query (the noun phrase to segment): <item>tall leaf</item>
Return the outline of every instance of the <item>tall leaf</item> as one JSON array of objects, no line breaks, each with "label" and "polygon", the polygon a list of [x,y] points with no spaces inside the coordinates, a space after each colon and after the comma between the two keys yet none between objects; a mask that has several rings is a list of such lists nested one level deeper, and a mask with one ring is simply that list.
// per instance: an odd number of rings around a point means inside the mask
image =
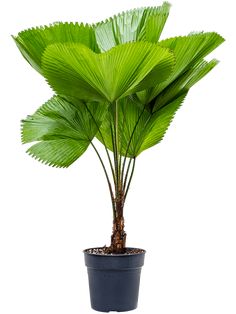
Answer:
[{"label": "tall leaf", "polygon": [[[141,104],[138,100],[133,97],[127,97],[119,101],[118,111],[119,119],[119,140],[120,154],[123,156],[132,157],[136,157],[143,151],[159,143],[163,138],[176,112],[184,100],[188,92],[184,92],[172,101],[166,103],[164,107],[159,109],[152,113],[146,109],[146,106]],[[100,128],[102,134],[107,146],[111,151],[113,150],[112,143],[112,130],[114,127],[114,121],[112,115],[107,113]],[[97,138],[102,142],[101,135],[97,133]]]},{"label": "tall leaf", "polygon": [[152,110],[155,111],[160,108],[164,106],[169,102],[178,97],[178,95],[182,94],[187,91],[195,84],[214,68],[218,63],[218,61],[214,59],[209,62],[202,60],[187,71],[185,72],[176,79],[169,85],[155,98],[155,102],[153,102],[153,105]]},{"label": "tall leaf", "polygon": [[137,145],[137,150],[136,154],[139,155],[143,151],[159,143],[163,138],[170,124],[173,119],[176,112],[179,108],[184,100],[188,92],[186,92],[159,110],[155,111],[156,112],[150,115],[150,119],[146,123],[143,128],[143,132],[140,136],[141,140]]},{"label": "tall leaf", "polygon": [[[136,149],[140,134],[143,130],[146,121],[150,118],[150,114],[138,100],[134,96],[131,96],[120,99],[118,102],[118,123],[119,145],[120,151],[119,151],[122,156],[126,156],[131,157],[136,156]],[[110,108],[105,117],[100,127],[101,132],[105,141],[107,147],[113,152],[113,146],[114,120],[113,112],[112,108],[113,104]],[[100,133],[97,133],[96,137],[103,143]]]},{"label": "tall leaf", "polygon": [[156,44],[145,42],[139,42],[137,43],[130,43],[117,46],[106,52],[101,54],[97,54],[85,46],[78,44],[58,44],[50,45],[46,50],[43,56],[43,73],[49,83],[58,94],[88,100],[107,100],[112,102],[120,98],[150,86],[156,85],[166,79],[170,74],[174,65],[174,56],[168,49],[160,47]]},{"label": "tall leaf", "polygon": [[94,26],[96,35],[96,39],[99,47],[102,51],[106,51],[117,45],[125,43],[134,41],[147,40],[153,42],[157,42],[160,36],[166,21],[168,17],[169,13],[170,3],[164,2],[162,6],[142,8],[134,9],[129,11],[123,12],[108,19],[104,22],[99,22]]},{"label": "tall leaf", "polygon": [[101,123],[107,107],[106,104],[104,104],[93,102],[86,104],[78,101],[73,104],[57,96],[56,95],[37,110],[34,114],[22,121],[22,143],[37,142],[27,150],[28,153],[41,161],[47,164],[59,167],[67,167],[71,164],[83,154],[96,134]]},{"label": "tall leaf", "polygon": [[207,55],[220,45],[224,40],[221,36],[216,33],[212,32],[213,33],[197,33],[191,34],[187,36],[170,38],[159,42],[161,46],[171,49],[174,53],[176,60],[176,62],[174,70],[168,79],[164,82],[158,85],[150,91],[149,98],[150,99],[154,98],[157,95],[167,86],[172,83],[175,79],[188,70],[203,59]]},{"label": "tall leaf", "polygon": [[[120,106],[124,112],[119,115],[121,120],[120,125],[122,135],[123,139],[121,141],[123,142],[122,149],[122,155],[126,155],[129,157],[133,157],[138,155],[143,151],[155,145],[161,141],[173,118],[177,110],[184,100],[190,88],[207,74],[217,65],[218,61],[214,59],[209,62],[202,60],[180,76],[172,83],[165,88],[155,99],[155,101],[142,105],[138,104],[137,99],[135,102],[130,99],[126,99],[127,104],[122,103]],[[101,127],[104,127],[105,119]],[[123,120],[126,122],[121,126]],[[131,131],[135,128],[135,132]]]},{"label": "tall leaf", "polygon": [[51,26],[44,26],[28,29],[21,32],[16,36],[12,36],[23,56],[31,65],[34,68],[39,72],[42,73],[41,65],[41,61],[43,53],[47,46],[51,44],[58,43],[64,43],[68,42],[73,43],[80,43],[85,45],[94,51],[98,52],[99,50],[96,43],[94,31],[92,26],[75,23],[65,23],[60,22],[49,25]]}]

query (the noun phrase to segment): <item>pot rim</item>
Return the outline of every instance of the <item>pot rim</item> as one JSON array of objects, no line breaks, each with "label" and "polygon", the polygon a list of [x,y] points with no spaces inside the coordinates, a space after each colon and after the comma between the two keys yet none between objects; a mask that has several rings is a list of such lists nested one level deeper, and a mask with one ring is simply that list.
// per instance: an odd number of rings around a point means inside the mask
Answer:
[{"label": "pot rim", "polygon": [[122,253],[116,254],[96,254],[87,252],[87,250],[93,249],[97,249],[102,248],[104,247],[95,247],[91,248],[88,248],[83,250],[82,252],[85,254],[93,256],[104,257],[126,257],[130,256],[141,255],[146,253],[146,250],[140,248],[130,247],[126,247],[126,249],[135,249],[142,250],[142,252],[136,253],[126,254]]}]

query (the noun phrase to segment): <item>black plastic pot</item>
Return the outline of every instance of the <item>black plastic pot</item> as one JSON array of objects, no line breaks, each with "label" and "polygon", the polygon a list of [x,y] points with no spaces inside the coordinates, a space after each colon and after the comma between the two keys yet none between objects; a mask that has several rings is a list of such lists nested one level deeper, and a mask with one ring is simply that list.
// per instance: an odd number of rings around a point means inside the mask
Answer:
[{"label": "black plastic pot", "polygon": [[89,282],[91,306],[93,310],[104,312],[115,311],[120,312],[133,310],[137,308],[138,300],[139,288],[141,269],[144,263],[145,251],[141,253],[131,254],[101,255],[97,255],[89,253],[85,250],[84,253],[86,266],[87,266]]}]

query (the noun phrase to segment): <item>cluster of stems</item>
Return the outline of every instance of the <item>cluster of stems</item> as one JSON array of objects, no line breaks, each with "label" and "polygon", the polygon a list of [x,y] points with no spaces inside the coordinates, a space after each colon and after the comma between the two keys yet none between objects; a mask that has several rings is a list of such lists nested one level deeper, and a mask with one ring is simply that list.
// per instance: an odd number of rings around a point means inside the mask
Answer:
[{"label": "cluster of stems", "polygon": [[[131,142],[135,129],[135,127],[133,131],[129,140],[126,150],[125,154],[121,155],[122,147],[122,137],[119,133],[119,118],[118,103],[117,101],[112,104],[112,111],[111,115],[114,123],[110,123],[110,128],[113,150],[113,157],[112,159],[108,150],[102,133],[98,125],[97,125],[101,140],[103,143],[106,151],[106,155],[108,159],[111,172],[112,180],[111,180],[102,158],[94,144],[95,143],[90,142],[95,151],[100,161],[104,171],[107,181],[110,193],[112,205],[113,213],[113,230],[111,238],[111,244],[109,249],[111,253],[123,253],[126,245],[126,234],[124,230],[124,218],[123,213],[124,205],[130,186],[134,171],[135,165],[135,157],[128,157],[128,153]],[[88,107],[86,106],[92,117],[93,117]],[[96,123],[95,118],[94,121]]]}]

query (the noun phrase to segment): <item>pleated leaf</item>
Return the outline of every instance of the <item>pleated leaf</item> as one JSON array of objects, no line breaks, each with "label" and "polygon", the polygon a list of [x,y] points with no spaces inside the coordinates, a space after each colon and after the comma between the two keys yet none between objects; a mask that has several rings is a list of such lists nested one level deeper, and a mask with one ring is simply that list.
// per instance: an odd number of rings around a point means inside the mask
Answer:
[{"label": "pleated leaf", "polygon": [[169,78],[164,82],[158,85],[150,91],[149,98],[152,99],[162,91],[178,77],[186,71],[193,67],[196,64],[201,61],[204,57],[210,53],[224,41],[222,37],[216,33],[212,32],[213,33],[201,33],[191,34],[187,36],[170,38],[159,42],[160,45],[167,48],[170,48],[174,53],[176,60],[175,68]]},{"label": "pleated leaf", "polygon": [[50,45],[45,51],[42,62],[43,64],[43,73],[50,85],[58,94],[88,100],[107,100],[111,102],[135,92],[144,89],[148,86],[153,86],[166,79],[170,74],[173,68],[175,60],[173,55],[168,49],[160,47],[156,44],[145,42],[140,42],[136,43],[130,43],[117,46],[106,52],[101,54],[97,54],[85,46],[78,44],[58,44]]},{"label": "pleated leaf", "polygon": [[149,121],[143,127],[142,137],[140,134],[140,142],[137,146],[140,144],[139,150],[134,153],[139,154],[146,149],[155,145],[161,141],[173,118],[176,112],[181,105],[185,98],[190,88],[195,84],[214,68],[218,64],[217,60],[213,59],[212,61],[208,62],[204,60],[201,60],[190,69],[178,77],[170,84],[155,98],[155,102],[152,102],[146,105],[149,109],[151,108]]},{"label": "pleated leaf", "polygon": [[188,93],[184,93],[174,100],[159,110],[152,114],[150,118],[145,125],[144,130],[143,128],[143,133],[141,136],[141,140],[138,144],[137,146],[139,146],[138,151],[135,153],[138,155],[143,151],[159,143],[163,138],[170,124],[173,119],[176,112],[179,108],[184,100],[187,94]]},{"label": "pleated leaf", "polygon": [[71,103],[57,96],[56,95],[37,110],[34,114],[22,121],[22,143],[37,142],[26,151],[31,155],[42,162],[50,165],[60,167],[67,167],[80,157],[85,152],[93,138],[96,134],[107,109],[107,105],[95,102],[87,103],[79,102]]},{"label": "pleated leaf", "polygon": [[104,22],[97,23],[94,27],[95,28],[96,38],[99,47],[102,51],[106,51],[117,45],[125,43],[134,41],[147,40],[153,42],[157,42],[160,36],[166,21],[168,17],[169,13],[170,3],[164,2],[162,6],[142,8],[134,9],[129,11],[123,12],[108,19]]},{"label": "pleated leaf", "polygon": [[169,15],[169,10],[170,6],[169,4],[165,2],[160,9],[155,12],[154,14],[149,15],[149,16],[146,21],[145,30],[145,34],[144,38],[140,37],[139,36],[139,40],[146,40],[150,42],[157,42],[160,38],[163,29],[165,25],[167,19]]},{"label": "pleated leaf", "polygon": [[65,23],[59,22],[51,25],[28,29],[21,32],[16,36],[13,36],[13,38],[23,56],[31,65],[34,68],[39,72],[42,73],[41,65],[41,61],[43,53],[47,46],[51,44],[58,43],[63,43],[67,42],[74,43],[80,43],[85,45],[94,51],[98,52],[99,50],[97,46],[94,31],[92,26],[75,23]]},{"label": "pleated leaf", "polygon": [[195,65],[189,70],[185,72],[164,89],[155,99],[155,103],[153,103],[153,107],[152,110],[155,111],[160,108],[167,104],[169,102],[174,99],[179,95],[182,94],[187,91],[195,84],[214,68],[218,63],[218,62],[219,61],[214,59],[209,62],[202,60],[197,64]]},{"label": "pleated leaf", "polygon": [[[136,156],[137,148],[136,150],[137,144],[140,140],[140,134],[145,126],[146,121],[150,118],[150,113],[144,109],[143,105],[139,101],[133,97],[126,97],[118,101],[118,117],[119,125],[118,123],[119,144],[120,152],[122,156],[132,157]],[[106,145],[113,152],[112,137],[114,138],[114,115],[112,112],[112,107],[114,104],[110,106],[110,111],[106,115],[100,128],[102,134]],[[102,139],[100,133],[97,133],[96,137],[104,144]],[[135,126],[138,120],[139,122],[136,127]],[[135,132],[133,132],[134,128],[135,128]]]},{"label": "pleated leaf", "polygon": [[[153,113],[149,111],[136,99],[132,97],[127,97],[119,101],[118,105],[119,125],[119,142],[120,152],[122,156],[135,157],[145,150],[159,143],[163,138],[176,112],[184,100],[188,92],[184,92],[175,99],[167,104],[162,108]],[[112,135],[111,131],[114,130],[114,121],[111,113],[107,114],[100,128],[107,147],[113,152],[112,139]],[[97,137],[104,145],[104,143],[99,133],[97,133]]]},{"label": "pleated leaf", "polygon": [[123,156],[133,157],[137,156],[138,148],[137,150],[139,144],[142,140],[142,133],[144,130],[146,123],[150,118],[150,113],[135,99],[130,98],[120,104],[120,117],[121,121],[120,126],[121,140],[120,138],[121,144],[121,152]]},{"label": "pleated leaf", "polygon": [[69,139],[62,139],[60,138],[56,140],[50,140],[37,143],[30,147],[27,151],[28,154],[37,160],[41,162],[50,166],[59,167],[63,168],[69,166],[79,158],[86,150],[89,144],[85,141],[80,140],[80,141],[68,138]]},{"label": "pleated leaf", "polygon": [[[161,141],[165,134],[176,112],[184,100],[190,88],[201,79],[219,63],[214,59],[209,62],[202,60],[196,64],[190,69],[177,78],[174,82],[170,84],[156,97],[154,102],[147,103],[145,106],[149,111],[145,110],[135,131],[129,152],[130,156],[137,156],[143,151],[155,145]],[[138,112],[141,112],[140,108]]]}]

